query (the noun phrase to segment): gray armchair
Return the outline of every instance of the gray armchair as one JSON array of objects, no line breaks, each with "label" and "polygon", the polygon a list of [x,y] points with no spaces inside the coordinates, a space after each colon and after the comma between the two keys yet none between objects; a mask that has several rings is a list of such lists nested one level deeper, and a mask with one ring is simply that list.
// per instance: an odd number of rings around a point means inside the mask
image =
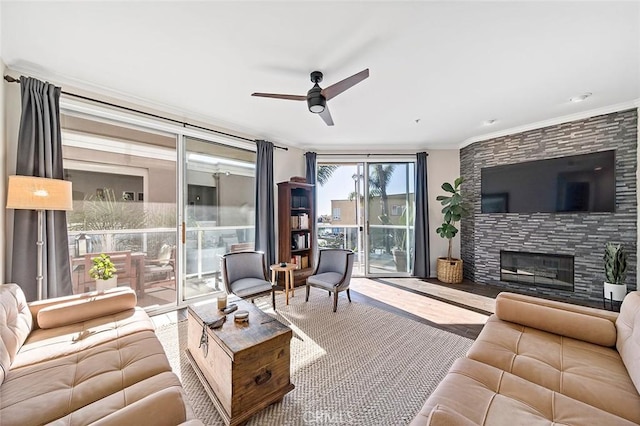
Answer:
[{"label": "gray armchair", "polygon": [[309,299],[310,287],[317,287],[329,291],[329,294],[333,293],[333,312],[336,312],[339,292],[346,290],[348,300],[351,302],[349,290],[349,286],[354,262],[354,254],[351,250],[337,249],[326,249],[319,252],[319,258],[317,266],[312,275],[307,278],[306,285],[306,302]]},{"label": "gray armchair", "polygon": [[257,297],[271,293],[272,299],[272,304],[275,311],[275,293],[271,282],[267,279],[264,253],[252,251],[250,252],[238,252],[225,254],[222,258],[222,279],[228,294],[232,293],[243,299],[249,298],[252,300]]}]

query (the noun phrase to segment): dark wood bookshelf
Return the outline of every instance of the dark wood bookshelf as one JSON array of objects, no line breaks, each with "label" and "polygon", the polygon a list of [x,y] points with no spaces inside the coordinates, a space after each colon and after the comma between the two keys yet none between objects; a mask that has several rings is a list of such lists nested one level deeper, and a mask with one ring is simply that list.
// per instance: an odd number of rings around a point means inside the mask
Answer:
[{"label": "dark wood bookshelf", "polygon": [[[313,242],[315,238],[315,214],[313,210],[313,191],[314,185],[296,182],[280,182],[278,188],[278,262],[290,262],[298,256],[296,264],[307,265],[307,267],[294,270],[294,282],[296,286],[304,285],[308,276],[313,272]],[[300,244],[304,245],[300,248]]]}]

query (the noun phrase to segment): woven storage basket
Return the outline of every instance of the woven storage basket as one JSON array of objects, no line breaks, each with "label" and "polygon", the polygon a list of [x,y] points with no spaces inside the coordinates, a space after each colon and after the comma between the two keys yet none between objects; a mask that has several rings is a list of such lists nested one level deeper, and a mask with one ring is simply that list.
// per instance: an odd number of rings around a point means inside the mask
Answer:
[{"label": "woven storage basket", "polygon": [[445,258],[437,258],[437,279],[442,282],[447,283],[451,283],[455,284],[463,282],[463,261],[460,259],[453,259],[450,261]]}]

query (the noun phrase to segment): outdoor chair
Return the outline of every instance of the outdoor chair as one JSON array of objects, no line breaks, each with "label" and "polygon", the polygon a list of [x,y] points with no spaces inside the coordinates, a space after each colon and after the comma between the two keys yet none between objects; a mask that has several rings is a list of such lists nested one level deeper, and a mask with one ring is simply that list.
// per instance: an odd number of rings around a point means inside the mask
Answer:
[{"label": "outdoor chair", "polygon": [[175,290],[176,276],[175,278],[176,246],[168,244],[163,244],[160,248],[156,259],[145,259],[144,274],[144,281],[143,288],[141,292],[143,294],[145,289],[155,287],[171,287]]},{"label": "outdoor chair", "polygon": [[271,293],[273,307],[275,311],[275,293],[271,282],[267,278],[264,252],[248,251],[242,252],[227,253],[222,257],[222,279],[228,294],[234,294],[240,298],[252,300],[257,297]]},{"label": "outdoor chair", "polygon": [[354,254],[351,250],[339,249],[326,249],[320,251],[318,263],[315,270],[312,275],[307,278],[306,283],[306,297],[305,301],[308,302],[310,290],[311,286],[329,291],[329,295],[333,294],[333,312],[336,312],[339,292],[346,291],[349,302],[351,302],[349,287],[354,261]]}]

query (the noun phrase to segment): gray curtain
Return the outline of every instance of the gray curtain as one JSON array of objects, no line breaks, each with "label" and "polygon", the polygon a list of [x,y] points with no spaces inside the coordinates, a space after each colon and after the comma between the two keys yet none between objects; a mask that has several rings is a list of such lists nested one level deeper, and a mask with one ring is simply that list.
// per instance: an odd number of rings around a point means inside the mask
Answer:
[{"label": "gray curtain", "polygon": [[256,250],[264,252],[265,258],[269,265],[274,264],[276,255],[275,248],[274,198],[273,157],[273,151],[274,147],[273,143],[261,140],[257,140],[256,173],[255,180],[256,184],[255,199],[255,244]]},{"label": "gray curtain", "polygon": [[418,152],[417,157],[415,180],[415,215],[414,230],[415,234],[414,238],[415,246],[412,269],[412,275],[418,277],[429,277],[430,273],[429,238],[428,207],[427,172],[427,158],[428,154],[425,152]]},{"label": "gray curtain", "polygon": [[[317,165],[316,156],[318,155],[314,152],[305,152],[306,174],[306,183],[316,185]],[[315,185],[312,191],[312,210],[314,213],[315,217],[309,218],[313,227],[312,232],[316,232],[317,222],[317,201],[316,199],[317,193]],[[309,266],[315,266],[318,258],[318,249],[316,236],[314,235],[312,240],[313,264]]]},{"label": "gray curtain", "polygon": [[[22,175],[60,179],[64,178],[62,155],[59,102],[61,89],[50,84],[31,78],[21,77],[22,113],[19,131],[16,175]],[[72,294],[66,214],[64,211],[46,211],[44,223],[43,270],[43,298],[57,297]],[[14,210],[14,227],[12,273],[11,281],[20,284],[29,302],[37,298],[36,272],[37,252],[37,211]]]}]

